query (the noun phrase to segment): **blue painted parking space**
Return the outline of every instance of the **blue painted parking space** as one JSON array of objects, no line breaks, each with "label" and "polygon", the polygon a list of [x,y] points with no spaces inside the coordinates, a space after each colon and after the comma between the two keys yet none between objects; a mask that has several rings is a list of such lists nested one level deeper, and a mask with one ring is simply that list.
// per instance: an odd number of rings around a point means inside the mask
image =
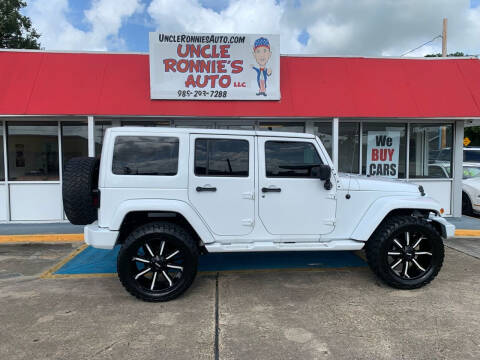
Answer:
[{"label": "blue painted parking space", "polygon": [[[245,253],[213,253],[200,256],[199,263],[199,271],[223,271],[246,270],[281,269],[335,268],[356,267],[367,266],[364,260],[352,252],[342,251],[310,252],[267,252]],[[116,260],[119,249],[119,246],[111,250],[104,250],[87,247],[71,259],[52,274],[57,275],[106,274],[116,273]]]}]

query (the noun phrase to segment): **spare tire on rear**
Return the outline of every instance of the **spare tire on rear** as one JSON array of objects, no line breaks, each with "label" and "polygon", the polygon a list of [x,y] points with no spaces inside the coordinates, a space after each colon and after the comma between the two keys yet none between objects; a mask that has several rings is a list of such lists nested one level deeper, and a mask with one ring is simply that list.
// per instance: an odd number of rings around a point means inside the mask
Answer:
[{"label": "spare tire on rear", "polygon": [[64,210],[69,221],[75,225],[87,225],[97,220],[97,212],[98,192],[94,191],[98,189],[99,163],[99,159],[91,157],[77,157],[70,160],[66,163],[63,172],[63,183],[62,187],[63,199],[63,204]]}]

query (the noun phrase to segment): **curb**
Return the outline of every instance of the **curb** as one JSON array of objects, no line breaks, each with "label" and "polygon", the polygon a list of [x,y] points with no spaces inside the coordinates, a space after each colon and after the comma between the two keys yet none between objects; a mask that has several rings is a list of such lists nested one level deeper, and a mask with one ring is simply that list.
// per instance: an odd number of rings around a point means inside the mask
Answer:
[{"label": "curb", "polygon": [[0,244],[28,243],[61,243],[84,242],[84,234],[23,234],[21,235],[0,235]]},{"label": "curb", "polygon": [[480,237],[480,230],[464,229],[456,229],[455,232],[455,237]]}]

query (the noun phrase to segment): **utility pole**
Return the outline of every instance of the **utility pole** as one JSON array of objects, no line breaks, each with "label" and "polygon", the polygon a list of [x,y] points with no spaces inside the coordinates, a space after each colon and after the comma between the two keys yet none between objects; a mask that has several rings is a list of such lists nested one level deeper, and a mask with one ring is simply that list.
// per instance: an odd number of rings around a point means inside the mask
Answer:
[{"label": "utility pole", "polygon": [[443,18],[443,23],[442,42],[442,57],[446,57],[447,55],[447,22],[448,22],[447,18]]}]

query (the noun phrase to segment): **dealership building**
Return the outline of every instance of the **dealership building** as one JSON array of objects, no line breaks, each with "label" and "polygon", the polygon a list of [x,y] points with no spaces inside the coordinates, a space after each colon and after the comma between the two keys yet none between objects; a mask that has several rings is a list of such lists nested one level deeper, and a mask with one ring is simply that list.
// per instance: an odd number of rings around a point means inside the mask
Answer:
[{"label": "dealership building", "polygon": [[3,50],[0,55],[0,222],[51,222],[66,221],[62,206],[62,167],[69,158],[80,156],[100,156],[103,136],[107,128],[119,126],[191,127],[195,128],[265,130],[312,133],[319,136],[340,172],[372,176],[370,143],[373,135],[395,134],[396,143],[395,178],[422,185],[427,193],[441,203],[447,215],[461,216],[463,131],[465,120],[480,120],[480,61],[475,58],[373,58],[351,57],[279,56],[280,100],[234,100],[152,99],[150,89],[150,74],[149,54],[129,53],[56,52]]}]

